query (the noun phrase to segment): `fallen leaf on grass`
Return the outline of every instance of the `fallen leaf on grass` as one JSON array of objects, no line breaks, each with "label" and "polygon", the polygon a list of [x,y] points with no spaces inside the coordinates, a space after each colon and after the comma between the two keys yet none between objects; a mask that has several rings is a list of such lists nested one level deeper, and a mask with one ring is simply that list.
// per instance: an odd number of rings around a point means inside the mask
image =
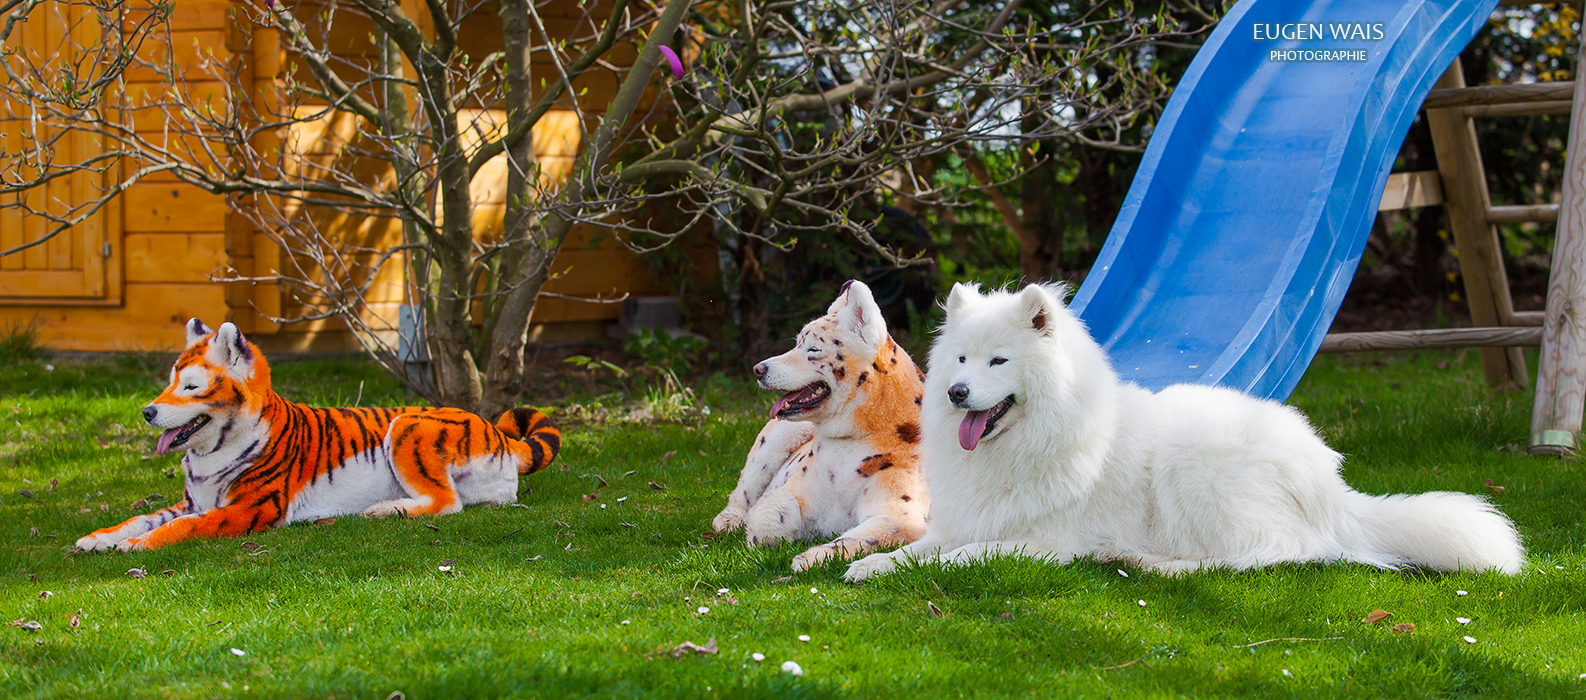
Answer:
[{"label": "fallen leaf on grass", "polygon": [[59,484],[59,478],[52,478],[48,485],[47,490],[54,490]]},{"label": "fallen leaf on grass", "polygon": [[594,474],[593,477],[598,483],[600,488],[604,488],[609,486],[608,482],[604,478],[597,474]]},{"label": "fallen leaf on grass", "polygon": [[658,491],[664,490],[665,487],[656,483],[656,482],[651,481],[647,482],[649,487],[653,490]]},{"label": "fallen leaf on grass", "polygon": [[42,624],[37,621],[29,620],[22,623],[20,626],[24,631],[36,632],[42,630]]},{"label": "fallen leaf on grass", "polygon": [[68,625],[70,629],[77,629],[81,623],[80,617],[83,611],[79,610],[69,616]]},{"label": "fallen leaf on grass", "polygon": [[38,600],[46,600],[50,597],[54,595],[52,591],[45,590],[40,592],[38,596]]},{"label": "fallen leaf on grass", "polygon": [[623,478],[636,474],[637,470],[630,470],[623,474]]},{"label": "fallen leaf on grass", "polygon": [[80,514],[91,514],[92,510],[88,508],[82,508],[77,512]]},{"label": "fallen leaf on grass", "polygon": [[1408,634],[1413,632],[1415,628],[1415,624],[1406,622],[1395,625],[1390,628],[1391,631],[1401,634]]},{"label": "fallen leaf on grass", "polygon": [[927,608],[928,612],[931,617],[939,617],[943,616],[943,612],[931,601],[927,601]]},{"label": "fallen leaf on grass", "polygon": [[598,500],[599,496],[598,491],[583,495],[583,501],[591,501]]},{"label": "fallen leaf on grass", "polygon": [[535,555],[535,556],[527,558],[523,561],[530,562],[537,561],[541,559],[543,555]]},{"label": "fallen leaf on grass", "polygon": [[147,504],[146,500],[140,499],[129,504],[129,508],[133,510],[140,510],[146,506]]},{"label": "fallen leaf on grass", "polygon": [[141,568],[131,568],[125,574],[135,579],[143,579],[146,575],[146,571]]},{"label": "fallen leaf on grass", "polygon": [[717,539],[717,535],[713,532],[706,532],[702,533],[702,537],[709,540],[713,541]]},{"label": "fallen leaf on grass", "polygon": [[707,455],[706,451],[702,450],[698,451],[699,456],[704,457],[708,456]]},{"label": "fallen leaf on grass", "polygon": [[102,503],[98,506],[101,512],[109,512],[110,508],[109,504]]},{"label": "fallen leaf on grass", "polygon": [[1391,616],[1393,614],[1381,609],[1375,609],[1362,620],[1368,624],[1373,624],[1381,621]]},{"label": "fallen leaf on grass", "polygon": [[423,526],[432,531],[439,532],[440,528],[433,524],[429,524],[427,523]]},{"label": "fallen leaf on grass", "polygon": [[38,537],[40,533],[36,527],[30,527],[30,537]]},{"label": "fallen leaf on grass", "polygon": [[624,522],[620,522],[619,524],[624,527],[632,529],[638,527],[635,525],[630,523]]},{"label": "fallen leaf on grass", "polygon": [[109,447],[109,441],[102,436],[96,436],[96,440],[100,448],[104,449]]},{"label": "fallen leaf on grass", "polygon": [[161,575],[168,577],[174,576],[177,572],[173,569],[168,569],[161,572]]},{"label": "fallen leaf on grass", "polygon": [[671,458],[676,455],[676,450],[672,450],[665,453],[660,461],[664,464]]},{"label": "fallen leaf on grass", "polygon": [[320,518],[313,521],[313,524],[318,525],[330,525],[335,523],[338,518],[332,517],[323,517],[325,518]]},{"label": "fallen leaf on grass", "polygon": [[713,636],[708,641],[706,645],[701,646],[689,641],[685,641],[672,649],[668,653],[674,658],[682,658],[691,654],[695,655],[704,654],[715,654],[719,653],[716,640]]},{"label": "fallen leaf on grass", "polygon": [[260,544],[250,541],[244,541],[239,545],[244,549],[249,551],[253,551],[258,549],[262,546]]},{"label": "fallen leaf on grass", "polygon": [[34,498],[33,492],[27,489],[18,489],[17,493],[27,498]]},{"label": "fallen leaf on grass", "polygon": [[7,626],[21,626],[27,622],[26,618],[24,617],[6,623]]},{"label": "fallen leaf on grass", "polygon": [[1494,496],[1500,495],[1506,488],[1502,486],[1495,486],[1491,478],[1486,478],[1485,484],[1490,493]]}]

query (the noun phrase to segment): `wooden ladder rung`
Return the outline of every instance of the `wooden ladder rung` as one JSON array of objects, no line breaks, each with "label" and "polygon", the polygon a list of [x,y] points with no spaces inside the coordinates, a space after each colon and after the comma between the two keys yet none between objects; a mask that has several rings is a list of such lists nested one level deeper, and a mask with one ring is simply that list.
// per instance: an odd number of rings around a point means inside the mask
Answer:
[{"label": "wooden ladder rung", "polygon": [[1462,108],[1467,116],[1477,118],[1510,117],[1549,115],[1565,115],[1571,112],[1571,102],[1564,100],[1527,102],[1509,104],[1477,105]]},{"label": "wooden ladder rung", "polygon": [[1423,104],[1424,109],[1463,107],[1477,105],[1502,105],[1524,103],[1568,101],[1573,100],[1574,82],[1547,82],[1541,83],[1437,89],[1431,91]]},{"label": "wooden ladder rung", "polygon": [[1535,222],[1556,222],[1559,214],[1559,204],[1543,204],[1541,205],[1508,205],[1492,206],[1486,210],[1486,218],[1488,222],[1493,224]]},{"label": "wooden ladder rung", "polygon": [[1328,333],[1318,351],[1326,353],[1362,352],[1437,348],[1532,347],[1541,345],[1542,327],[1495,327],[1340,333]]},{"label": "wooden ladder rung", "polygon": [[1544,325],[1546,314],[1544,311],[1516,311],[1511,314],[1510,325],[1515,326],[1533,326],[1540,327]]}]

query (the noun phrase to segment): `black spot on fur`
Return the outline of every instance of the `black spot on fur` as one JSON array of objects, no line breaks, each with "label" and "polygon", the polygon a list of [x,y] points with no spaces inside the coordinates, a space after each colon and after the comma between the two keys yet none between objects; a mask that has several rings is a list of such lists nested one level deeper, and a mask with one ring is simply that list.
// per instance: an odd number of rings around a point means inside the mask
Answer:
[{"label": "black spot on fur", "polygon": [[844,381],[846,374],[846,369],[839,367],[833,369],[833,374],[835,379],[839,382]]},{"label": "black spot on fur", "polygon": [[762,446],[766,443],[766,437],[762,436],[759,440],[758,444]]},{"label": "black spot on fur", "polygon": [[923,396],[917,396],[915,397],[914,402],[918,405],[922,405],[922,402]]},{"label": "black spot on fur", "polygon": [[907,443],[918,443],[920,438],[919,431],[919,427],[916,423],[910,422],[896,425],[896,432],[900,439]]},{"label": "black spot on fur", "polygon": [[910,501],[912,500],[910,496],[905,494],[901,496],[901,499],[906,502]]},{"label": "black spot on fur", "polygon": [[839,352],[835,354],[835,359],[838,361],[844,361],[844,356]]},{"label": "black spot on fur", "polygon": [[835,339],[834,337],[833,342],[836,346],[842,346],[840,339]]},{"label": "black spot on fur", "polygon": [[867,378],[868,372],[862,372],[858,378],[857,385],[862,386],[866,382]]}]

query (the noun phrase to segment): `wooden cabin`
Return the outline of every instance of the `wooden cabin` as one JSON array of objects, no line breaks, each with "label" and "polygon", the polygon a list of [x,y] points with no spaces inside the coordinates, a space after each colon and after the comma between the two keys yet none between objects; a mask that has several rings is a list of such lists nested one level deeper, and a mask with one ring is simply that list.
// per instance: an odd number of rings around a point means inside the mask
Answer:
[{"label": "wooden cabin", "polygon": [[[231,270],[241,275],[262,274],[280,264],[282,250],[223,198],[167,177],[143,179],[87,221],[43,245],[0,259],[0,326],[37,322],[45,345],[58,350],[89,351],[163,350],[180,347],[183,321],[194,316],[211,323],[232,320],[268,352],[351,351],[359,347],[339,321],[276,325],[260,314],[293,317],[292,301],[273,284],[213,282]],[[562,296],[541,298],[532,315],[531,341],[601,338],[618,316],[621,305],[582,303],[565,297],[602,298],[666,294],[671,287],[648,265],[609,236],[577,228],[562,247],[553,269],[567,272],[543,288]],[[239,61],[244,81],[263,84],[279,75],[288,56],[275,44],[242,34],[259,31],[231,23],[232,0],[177,0],[170,22],[172,49],[194,95],[224,96],[226,87],[201,66],[205,57]],[[91,43],[93,36],[65,34],[96,31],[53,0],[45,0],[11,40],[20,49],[49,52],[65,38]],[[568,172],[582,143],[574,111],[552,112],[533,133],[536,153],[546,172]],[[505,162],[486,167],[474,183],[477,230],[500,225]],[[36,207],[90,194],[119,180],[116,173],[78,175],[26,194]],[[395,223],[324,214],[321,223],[372,244],[391,244],[398,230]],[[391,266],[370,300],[373,313],[394,328],[397,307],[404,303],[401,266]],[[44,221],[26,219],[15,209],[0,209],[0,251],[38,238],[46,229]],[[338,128],[330,120],[302,126],[284,140],[289,146],[312,150]],[[128,95],[161,89],[160,75],[136,68],[128,73]],[[7,153],[21,148],[24,115],[12,113],[0,127]],[[581,101],[603,106],[615,92],[616,80],[593,80]],[[703,269],[714,269],[714,249],[700,238],[684,252]],[[160,135],[164,121],[158,113],[133,118],[138,133]],[[559,6],[569,18],[579,11],[577,0],[559,0],[541,11],[554,17]],[[74,139],[72,149],[93,148],[89,139]],[[252,91],[256,83],[230,87]]]}]

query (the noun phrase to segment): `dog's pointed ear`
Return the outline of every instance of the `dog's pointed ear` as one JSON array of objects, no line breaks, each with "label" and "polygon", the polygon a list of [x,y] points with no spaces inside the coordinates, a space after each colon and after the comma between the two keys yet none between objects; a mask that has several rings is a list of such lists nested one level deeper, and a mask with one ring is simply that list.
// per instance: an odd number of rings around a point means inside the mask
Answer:
[{"label": "dog's pointed ear", "polygon": [[946,315],[950,318],[961,312],[968,304],[971,296],[978,296],[978,287],[961,283],[954,283],[945,305]]},{"label": "dog's pointed ear", "polygon": [[876,346],[885,341],[887,334],[885,322],[869,288],[862,282],[851,280],[844,285],[845,290],[840,300],[846,300],[845,304],[836,310],[841,326],[858,335],[868,344]]},{"label": "dog's pointed ear", "polygon": [[850,303],[849,290],[856,281],[851,279],[842,284],[839,293],[832,303],[828,306],[827,315],[833,315],[837,314]]},{"label": "dog's pointed ear", "polygon": [[1037,334],[1049,337],[1053,331],[1054,315],[1062,303],[1053,297],[1042,285],[1029,285],[1019,295],[1021,316]]},{"label": "dog's pointed ear", "polygon": [[200,319],[195,317],[190,319],[185,326],[186,330],[186,347],[190,348],[203,340],[204,337],[214,332],[203,323]]},{"label": "dog's pointed ear", "polygon": [[224,368],[238,378],[248,378],[252,373],[255,358],[253,350],[238,328],[233,324],[228,322],[222,324],[216,334],[215,339],[211,342],[206,356],[211,362]]}]

